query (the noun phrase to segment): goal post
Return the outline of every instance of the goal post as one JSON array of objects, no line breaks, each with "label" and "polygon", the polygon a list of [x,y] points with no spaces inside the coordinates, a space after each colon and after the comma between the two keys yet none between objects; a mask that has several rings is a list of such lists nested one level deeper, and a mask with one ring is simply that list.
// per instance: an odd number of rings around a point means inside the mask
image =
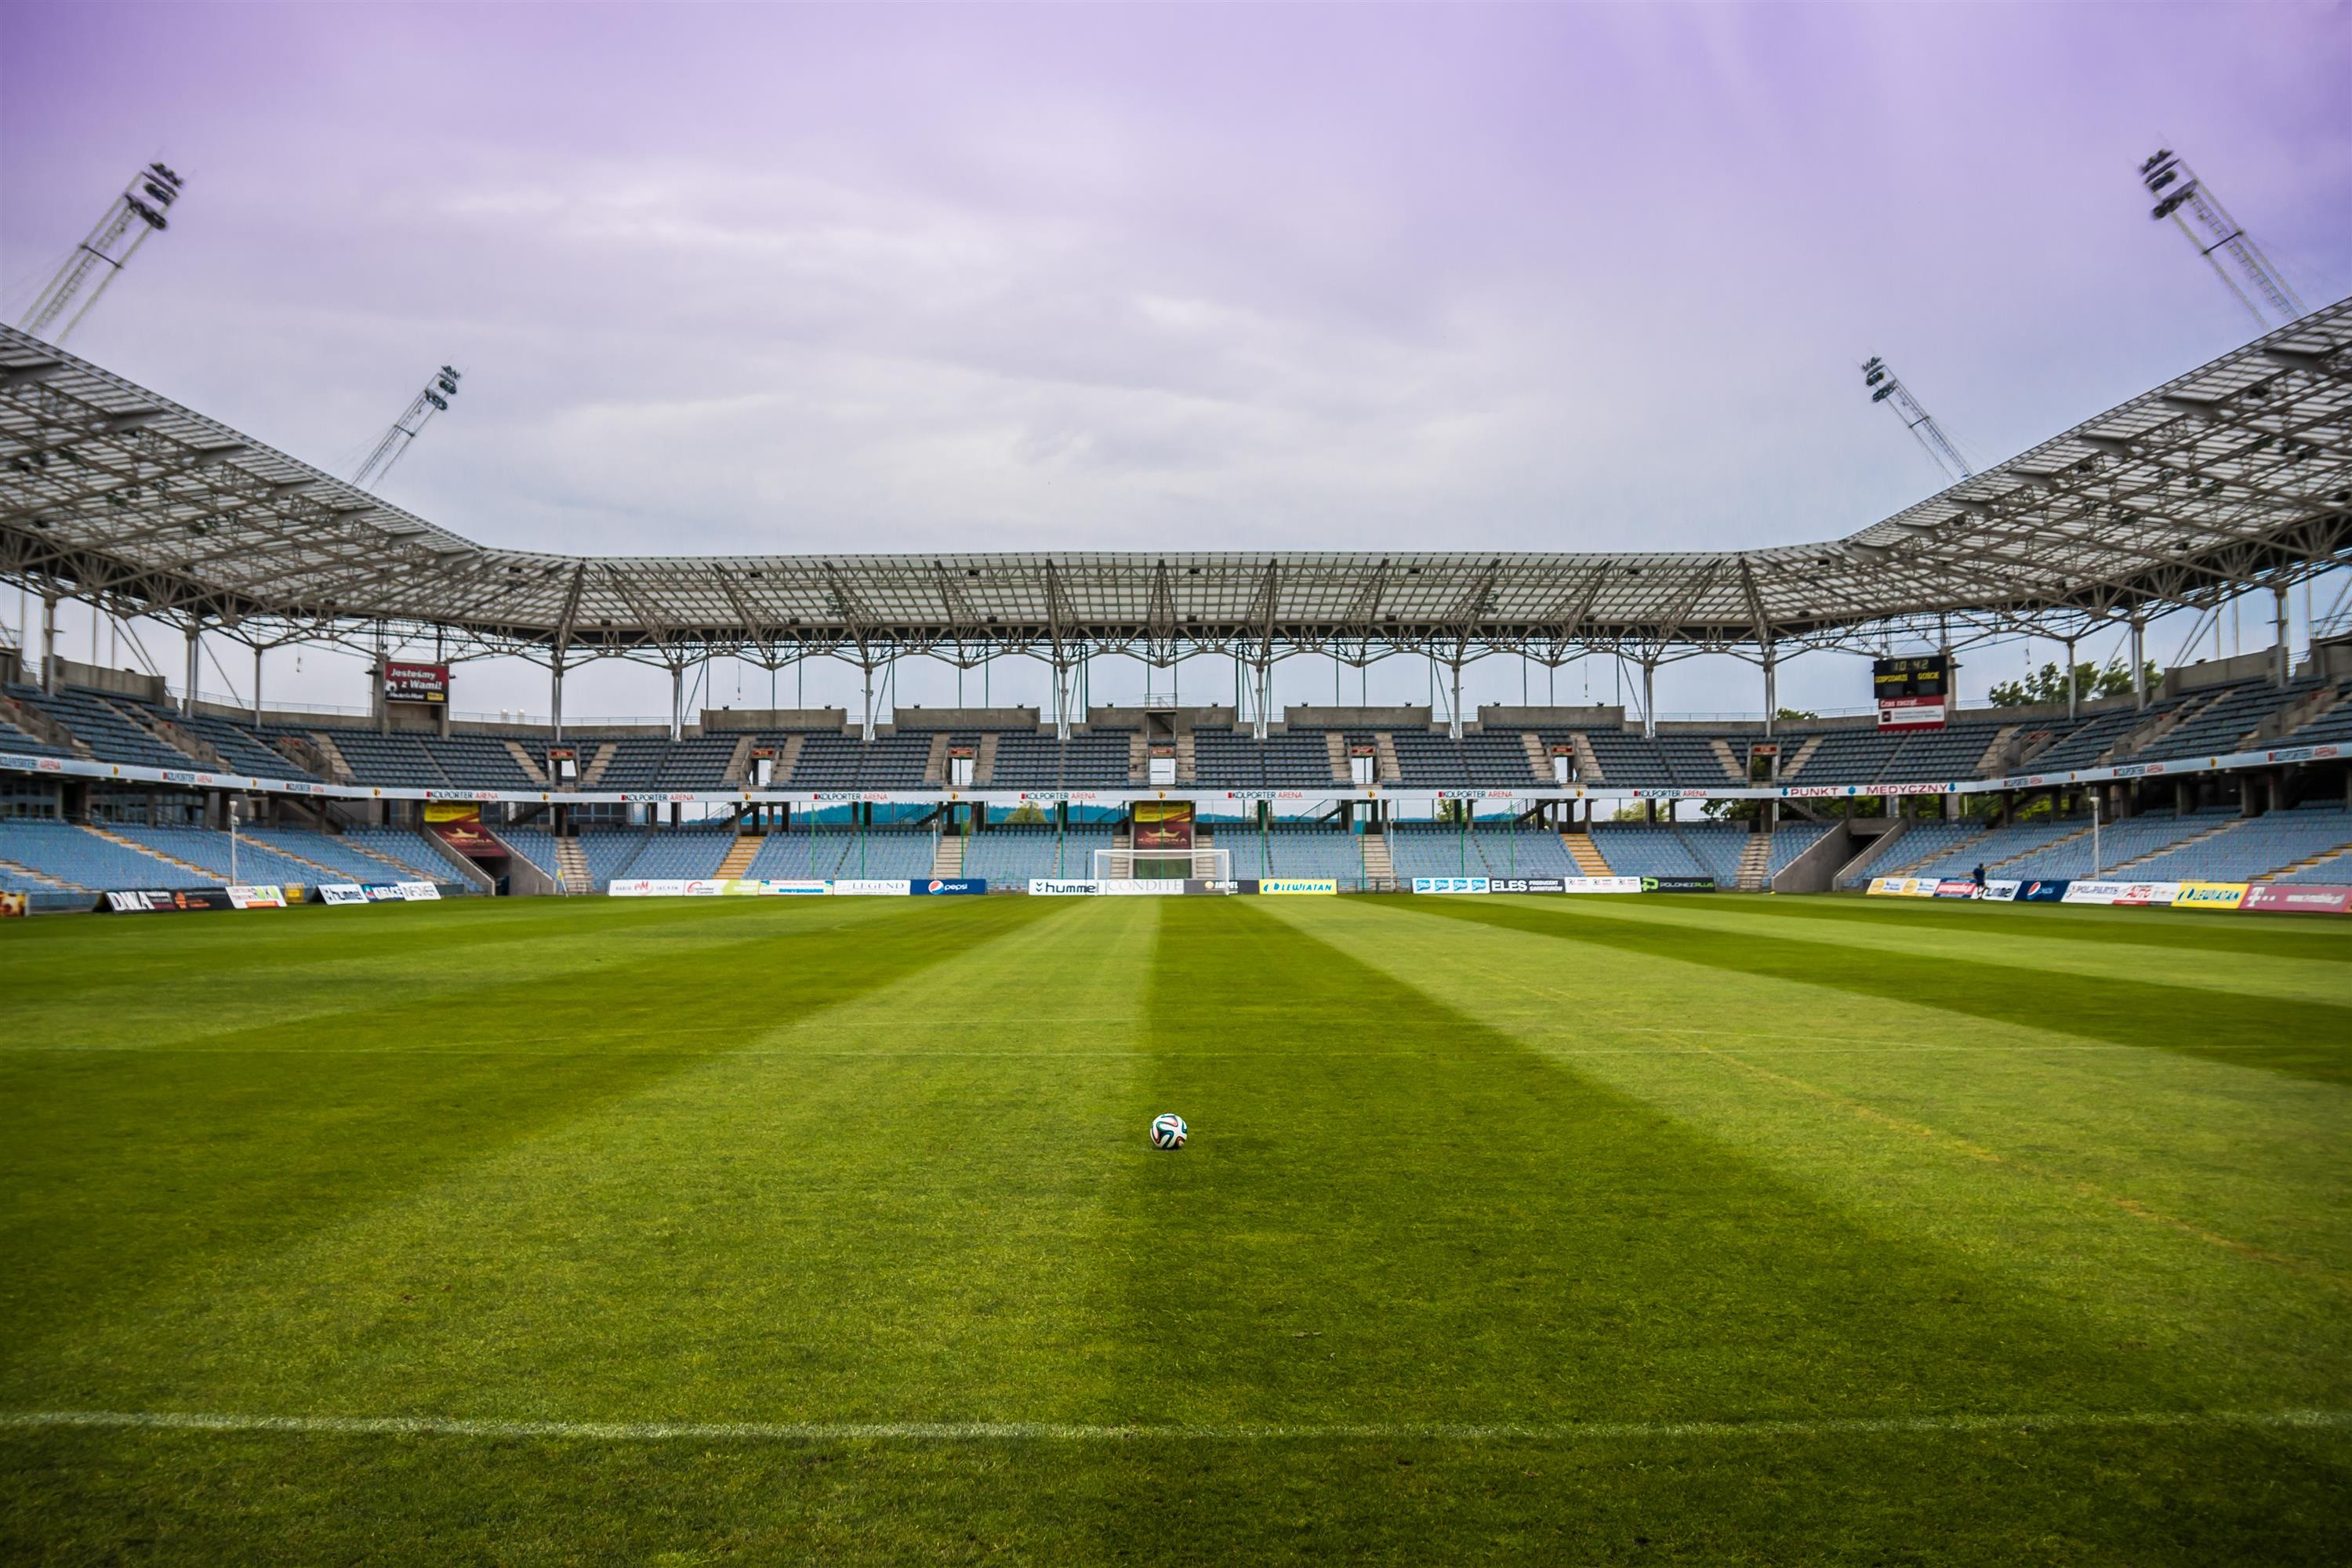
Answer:
[{"label": "goal post", "polygon": [[1224,848],[1197,847],[1187,849],[1097,848],[1093,853],[1093,877],[1098,880],[1232,880],[1231,852]]}]

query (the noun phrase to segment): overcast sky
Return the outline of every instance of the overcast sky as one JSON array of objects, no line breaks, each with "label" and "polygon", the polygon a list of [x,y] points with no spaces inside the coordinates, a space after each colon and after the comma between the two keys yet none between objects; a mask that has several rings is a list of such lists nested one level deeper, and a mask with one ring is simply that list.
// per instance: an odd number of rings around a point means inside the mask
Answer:
[{"label": "overcast sky", "polygon": [[[348,473],[436,364],[457,364],[465,385],[383,488],[388,499],[487,543],[587,552],[1090,548],[1727,548],[1843,535],[1940,488],[1930,460],[1861,387],[1857,362],[1882,353],[1975,459],[1995,461],[2245,341],[2254,325],[2174,227],[2151,222],[2136,168],[2160,143],[2181,149],[2314,307],[2352,293],[2352,11],[2341,6],[732,6],[35,5],[0,5],[0,305],[14,321],[134,166],[161,156],[188,181],[173,216],[70,343],[75,352],[323,467]],[[573,713],[659,710],[662,678],[607,669],[574,689]],[[1667,680],[1667,710],[1754,707],[1751,679],[1702,666]],[[545,708],[544,677],[484,668],[461,677],[459,709]],[[1852,660],[1829,659],[1784,679],[1783,697],[1834,708],[1867,701]],[[358,703],[357,676],[315,656],[272,689]],[[1426,676],[1402,660],[1374,677],[1374,699],[1421,691]],[[1330,667],[1301,664],[1285,690],[1329,700]],[[1518,697],[1517,661],[1481,672],[1488,700]],[[908,700],[947,700],[953,679],[908,673]]]}]

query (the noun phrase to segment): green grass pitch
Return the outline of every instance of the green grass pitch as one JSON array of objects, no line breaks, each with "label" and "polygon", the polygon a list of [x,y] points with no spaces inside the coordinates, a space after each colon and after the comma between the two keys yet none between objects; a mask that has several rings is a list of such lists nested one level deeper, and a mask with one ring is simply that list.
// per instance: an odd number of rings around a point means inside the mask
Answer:
[{"label": "green grass pitch", "polygon": [[[0,942],[0,1560],[58,1563],[2344,1563],[2352,1542],[2352,927],[2290,917],[1734,898],[580,900],[11,922]],[[1190,1120],[1190,1148],[1155,1153],[1146,1126],[1162,1110]]]}]

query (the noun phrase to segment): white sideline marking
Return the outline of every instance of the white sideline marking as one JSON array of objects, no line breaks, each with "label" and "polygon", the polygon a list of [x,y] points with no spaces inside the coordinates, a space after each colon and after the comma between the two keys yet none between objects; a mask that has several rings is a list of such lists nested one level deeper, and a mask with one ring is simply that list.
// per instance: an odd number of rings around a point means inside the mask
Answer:
[{"label": "white sideline marking", "polygon": [[412,1416],[279,1415],[160,1412],[59,1411],[0,1412],[0,1430],[68,1428],[349,1436],[439,1436],[490,1439],[544,1438],[613,1442],[707,1441],[748,1443],[858,1440],[948,1443],[1037,1440],[1065,1442],[1346,1440],[1431,1440],[1473,1442],[1904,1436],[2098,1428],[2240,1427],[2342,1429],[2352,1426],[2352,1411],[2298,1409],[2275,1411],[2071,1412],[1780,1420],[1527,1424],[1132,1425],[1038,1422],[609,1422]]}]

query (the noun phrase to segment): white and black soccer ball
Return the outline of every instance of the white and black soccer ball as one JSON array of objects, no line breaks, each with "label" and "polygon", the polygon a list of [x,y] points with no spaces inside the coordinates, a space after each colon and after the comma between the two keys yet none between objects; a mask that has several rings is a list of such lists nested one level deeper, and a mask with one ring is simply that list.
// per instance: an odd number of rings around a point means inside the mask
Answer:
[{"label": "white and black soccer ball", "polygon": [[1150,1125],[1150,1139],[1154,1147],[1165,1151],[1173,1151],[1183,1147],[1188,1135],[1188,1128],[1182,1118],[1173,1113],[1164,1113],[1155,1118]]}]

